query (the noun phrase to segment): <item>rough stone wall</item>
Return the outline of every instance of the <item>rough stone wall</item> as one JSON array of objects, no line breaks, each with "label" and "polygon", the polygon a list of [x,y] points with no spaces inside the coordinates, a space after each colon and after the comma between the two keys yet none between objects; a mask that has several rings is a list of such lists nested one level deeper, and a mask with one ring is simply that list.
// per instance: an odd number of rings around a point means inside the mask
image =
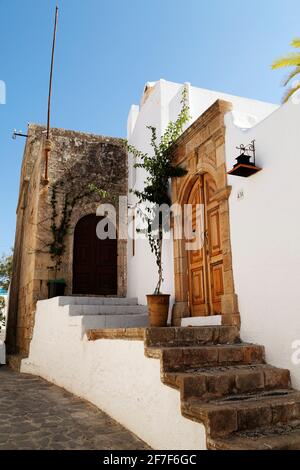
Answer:
[{"label": "rough stone wall", "polygon": [[[51,268],[54,264],[49,253],[49,244],[52,238],[50,229],[52,212],[51,199],[53,183],[57,183],[57,211],[60,217],[66,193],[76,195],[86,191],[91,183],[109,192],[111,199],[104,202],[114,204],[118,211],[117,200],[118,196],[127,196],[127,157],[123,139],[99,136],[60,129],[51,129],[51,151],[49,157],[49,184],[44,183],[45,159],[44,147],[45,141],[45,128],[37,125],[29,125],[21,174],[19,201],[17,211],[17,221],[15,245],[13,275],[9,308],[7,346],[9,353],[27,354],[33,331],[35,307],[37,301],[47,298],[48,292],[47,281],[55,276]],[[67,280],[67,294],[72,294],[73,238],[75,226],[79,219],[85,215],[95,213],[101,198],[96,194],[91,194],[78,201],[74,208],[68,233],[65,239],[66,247],[59,275]],[[127,283],[126,274],[126,240],[118,240],[118,295],[125,296]]]}]

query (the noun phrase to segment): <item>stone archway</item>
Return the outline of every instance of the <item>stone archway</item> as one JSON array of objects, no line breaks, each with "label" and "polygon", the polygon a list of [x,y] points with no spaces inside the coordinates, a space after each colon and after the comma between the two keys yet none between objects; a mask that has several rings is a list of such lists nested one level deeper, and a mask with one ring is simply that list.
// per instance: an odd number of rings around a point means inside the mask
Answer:
[{"label": "stone archway", "polygon": [[[74,209],[71,220],[70,227],[66,243],[66,253],[63,266],[65,271],[65,277],[67,281],[67,285],[66,294],[69,295],[73,294],[72,289],[73,284],[74,244],[75,229],[79,221],[84,217],[90,214],[96,214],[97,209],[99,204],[94,202],[83,203],[79,203]],[[127,240],[117,236],[116,244],[117,246],[117,290],[116,295],[119,297],[126,297],[127,293]],[[116,219],[118,222],[119,216],[118,207],[116,207]],[[99,221],[100,217],[98,217]]]},{"label": "stone archway", "polygon": [[[220,225],[220,233],[223,256],[223,294],[220,301],[221,305],[222,323],[229,325],[240,325],[240,317],[238,309],[237,295],[235,293],[232,265],[232,259],[230,237],[229,204],[228,200],[231,190],[227,183],[227,175],[225,161],[225,141],[224,114],[231,109],[230,103],[218,101],[195,121],[184,133],[179,139],[174,154],[174,163],[185,167],[189,173],[183,178],[177,178],[172,181],[172,202],[180,204],[182,208],[187,203],[191,191],[199,175],[207,173],[211,175],[215,182],[216,188],[213,199],[218,202]],[[188,277],[188,254],[186,250],[186,240],[174,240],[175,303],[173,309],[172,321],[174,325],[180,325],[181,318],[190,316],[189,282]]]}]

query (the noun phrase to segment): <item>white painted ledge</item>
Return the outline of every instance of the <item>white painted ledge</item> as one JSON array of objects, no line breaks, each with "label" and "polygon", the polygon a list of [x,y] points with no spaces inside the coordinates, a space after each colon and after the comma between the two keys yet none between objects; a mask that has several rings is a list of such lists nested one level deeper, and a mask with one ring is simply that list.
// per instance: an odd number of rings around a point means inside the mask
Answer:
[{"label": "white painted ledge", "polygon": [[189,317],[183,318],[181,321],[181,326],[186,326],[184,327],[191,326],[218,326],[222,325],[222,316],[220,315],[212,315],[214,316],[209,316]]}]

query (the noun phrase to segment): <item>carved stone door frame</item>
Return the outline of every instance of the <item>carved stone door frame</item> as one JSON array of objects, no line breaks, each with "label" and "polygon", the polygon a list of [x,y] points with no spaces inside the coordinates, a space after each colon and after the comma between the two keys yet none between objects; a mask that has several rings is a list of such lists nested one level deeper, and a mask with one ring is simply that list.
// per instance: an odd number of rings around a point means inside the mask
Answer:
[{"label": "carved stone door frame", "polygon": [[[231,188],[227,183],[227,174],[225,162],[225,139],[224,114],[231,110],[231,104],[223,101],[218,100],[187,129],[179,139],[175,148],[173,162],[186,168],[188,172],[184,178],[174,178],[172,182],[172,202],[180,204],[183,210],[185,204],[187,204],[190,192],[200,174],[209,173],[215,181],[217,189],[214,197],[219,202],[221,237],[223,256],[223,277],[224,293],[221,299],[222,324],[229,325],[240,325],[240,319],[237,296],[235,292],[232,265],[232,256],[230,239],[229,200]],[[175,303],[173,308],[172,323],[180,326],[181,318],[191,316],[188,301],[188,255],[186,249],[186,239],[174,239]]]}]

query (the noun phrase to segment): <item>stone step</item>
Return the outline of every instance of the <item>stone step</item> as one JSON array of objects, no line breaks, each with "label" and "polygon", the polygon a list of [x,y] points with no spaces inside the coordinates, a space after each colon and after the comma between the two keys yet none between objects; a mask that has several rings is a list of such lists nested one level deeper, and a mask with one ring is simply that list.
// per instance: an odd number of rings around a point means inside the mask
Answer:
[{"label": "stone step", "polygon": [[69,314],[75,316],[80,315],[78,316],[87,315],[128,315],[147,314],[148,312],[147,306],[135,305],[127,305],[129,306],[123,305],[69,305]]},{"label": "stone step", "polygon": [[[102,328],[108,329],[112,329],[137,328],[144,328],[148,326],[149,322],[148,318],[148,314],[132,314],[128,315],[124,314],[120,315],[114,314],[116,315],[85,315],[82,317],[81,324],[84,331],[101,329]],[[97,339],[96,334],[94,339]]]},{"label": "stone step", "polygon": [[264,363],[264,346],[242,343],[233,345],[217,345],[209,346],[187,347],[157,348],[151,347],[145,348],[145,352],[148,357],[160,358],[162,362],[162,368],[163,372],[193,372],[204,366],[214,367],[223,365],[254,364]]},{"label": "stone step", "polygon": [[228,344],[239,343],[240,341],[239,331],[237,327],[231,326],[207,326],[203,327],[171,327],[149,328],[146,330],[145,343],[147,347],[162,347],[185,346],[193,346],[211,344]]},{"label": "stone step", "polygon": [[292,390],[274,390],[250,394],[230,396],[228,398],[206,402],[200,399],[192,399],[181,402],[182,414],[187,418],[204,423],[208,434],[211,438],[218,437],[227,436],[235,432],[257,429],[267,426],[273,426],[282,423],[289,423],[300,419],[300,392]]},{"label": "stone step", "polygon": [[165,373],[163,377],[163,382],[180,390],[182,400],[186,401],[192,398],[200,398],[204,400],[263,390],[284,389],[289,389],[291,386],[290,372],[285,369],[281,369],[265,364],[260,364],[256,365],[250,365],[204,368],[193,374],[189,373]]},{"label": "stone step", "polygon": [[130,298],[112,297],[90,296],[63,296],[58,298],[58,302],[59,306],[72,305],[106,305],[127,306],[131,305],[134,306],[138,305],[138,298]]},{"label": "stone step", "polygon": [[300,421],[295,421],[291,423],[262,428],[255,431],[246,431],[232,434],[232,435],[226,438],[221,438],[213,439],[208,437],[207,441],[208,449],[213,450],[300,450]]}]

